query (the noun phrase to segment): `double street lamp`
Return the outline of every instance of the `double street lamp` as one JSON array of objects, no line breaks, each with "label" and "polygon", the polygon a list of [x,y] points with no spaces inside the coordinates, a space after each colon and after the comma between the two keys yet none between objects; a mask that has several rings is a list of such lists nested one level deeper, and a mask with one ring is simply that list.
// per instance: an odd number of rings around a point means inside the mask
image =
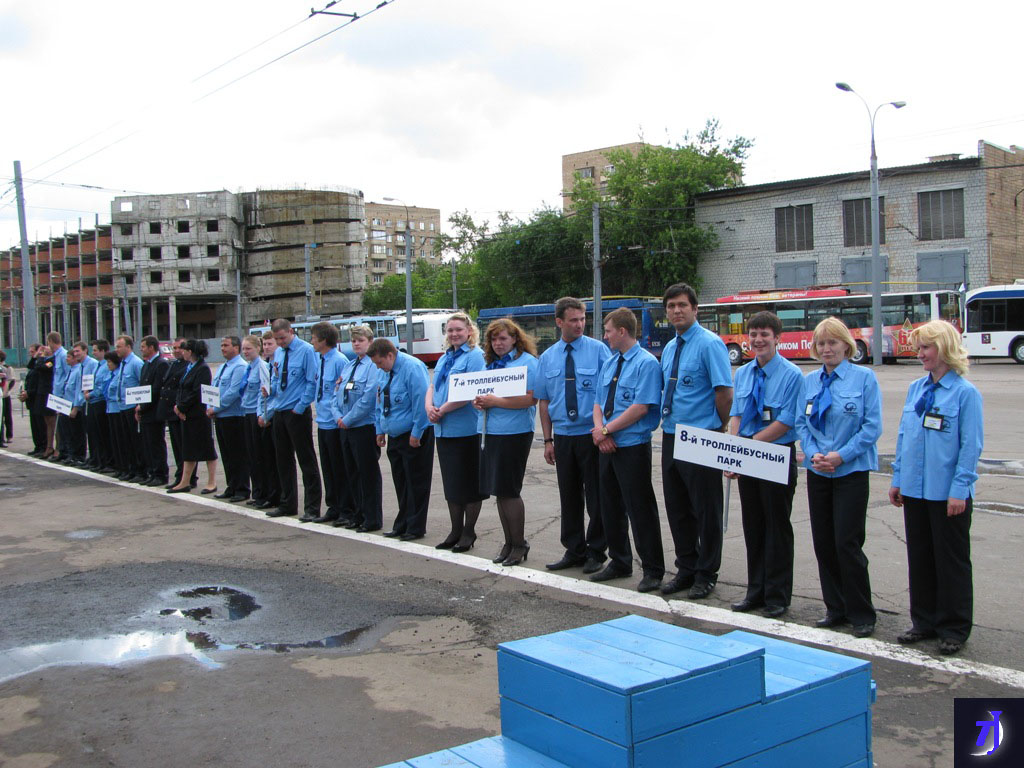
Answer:
[{"label": "double street lamp", "polygon": [[412,230],[409,218],[409,206],[401,199],[390,197],[383,197],[383,201],[401,203],[405,209],[406,217],[405,252],[406,256],[405,265],[406,309],[406,354],[413,355],[412,282],[411,272],[413,263],[412,256]]},{"label": "double street lamp", "polygon": [[870,177],[871,200],[872,268],[872,310],[873,328],[872,343],[873,365],[882,365],[883,351],[883,340],[881,298],[882,267],[880,254],[879,205],[879,180],[875,142],[875,120],[878,112],[883,106],[890,105],[898,109],[906,106],[906,101],[894,101],[881,103],[872,111],[868,104],[851,86],[844,82],[836,82],[836,87],[840,90],[855,94],[864,104],[869,116],[871,136]]}]

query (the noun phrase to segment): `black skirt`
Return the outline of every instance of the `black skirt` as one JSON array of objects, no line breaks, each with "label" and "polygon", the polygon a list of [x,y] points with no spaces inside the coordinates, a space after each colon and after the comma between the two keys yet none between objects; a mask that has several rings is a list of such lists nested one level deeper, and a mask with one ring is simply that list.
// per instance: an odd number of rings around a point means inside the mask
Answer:
[{"label": "black skirt", "polygon": [[183,436],[182,443],[182,461],[209,461],[218,459],[214,446],[212,427],[211,419],[204,412],[200,415],[189,415],[182,423]]},{"label": "black skirt", "polygon": [[528,458],[534,439],[534,432],[527,432],[513,435],[487,435],[484,441],[484,446],[480,453],[480,489],[481,493],[502,497],[520,497]]},{"label": "black skirt", "polygon": [[478,433],[463,437],[437,438],[435,444],[441,471],[444,494],[446,501],[459,505],[463,505],[486,499],[488,494],[481,493],[479,485],[480,473],[480,441]]}]

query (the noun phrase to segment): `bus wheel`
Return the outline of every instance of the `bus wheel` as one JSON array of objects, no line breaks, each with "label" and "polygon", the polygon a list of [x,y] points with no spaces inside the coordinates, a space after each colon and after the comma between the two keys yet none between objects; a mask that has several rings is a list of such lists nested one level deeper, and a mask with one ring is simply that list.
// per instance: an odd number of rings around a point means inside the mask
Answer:
[{"label": "bus wheel", "polygon": [[1019,339],[1014,342],[1011,352],[1011,355],[1015,362],[1019,364],[1024,364],[1024,339]]},{"label": "bus wheel", "polygon": [[742,349],[739,345],[733,344],[728,344],[727,349],[729,358],[731,365],[740,365],[743,361],[743,354]]},{"label": "bus wheel", "polygon": [[859,364],[866,362],[868,355],[867,348],[863,341],[859,340],[856,340],[856,351],[854,355],[851,359],[852,363]]}]

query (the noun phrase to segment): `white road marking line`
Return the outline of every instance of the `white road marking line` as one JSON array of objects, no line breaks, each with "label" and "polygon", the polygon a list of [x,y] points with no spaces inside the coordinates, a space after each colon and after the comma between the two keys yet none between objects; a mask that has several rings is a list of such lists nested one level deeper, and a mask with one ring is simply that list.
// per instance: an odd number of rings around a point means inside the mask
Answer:
[{"label": "white road marking line", "polygon": [[[1024,671],[955,658],[941,659],[900,645],[871,638],[855,638],[847,634],[681,600],[670,599],[548,572],[518,567],[507,568],[480,557],[429,548],[421,544],[385,538],[379,535],[309,523],[300,523],[293,517],[267,518],[264,512],[191,493],[174,495],[174,500],[183,500],[263,521],[302,529],[308,532],[356,540],[574,594],[598,599],[633,608],[639,608],[761,633],[952,674],[971,674],[1007,686],[1024,689]],[[163,487],[148,487],[120,481],[108,476],[7,451],[0,451],[1,455],[123,487],[168,497]]]}]

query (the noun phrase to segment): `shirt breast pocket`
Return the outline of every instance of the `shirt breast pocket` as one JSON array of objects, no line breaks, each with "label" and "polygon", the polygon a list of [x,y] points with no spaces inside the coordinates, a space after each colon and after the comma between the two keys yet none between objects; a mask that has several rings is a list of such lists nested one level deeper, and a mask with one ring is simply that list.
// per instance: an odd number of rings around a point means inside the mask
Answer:
[{"label": "shirt breast pocket", "polygon": [[702,369],[681,369],[678,374],[677,386],[681,387],[685,390],[690,391],[701,387],[707,381],[707,377]]},{"label": "shirt breast pocket", "polygon": [[932,411],[942,417],[942,424],[938,431],[946,435],[959,435],[959,406],[955,404],[936,407]]},{"label": "shirt breast pocket", "polygon": [[838,408],[839,413],[846,417],[859,417],[863,416],[863,393],[859,390],[851,390],[849,391],[841,391],[836,393],[835,404]]},{"label": "shirt breast pocket", "polygon": [[576,368],[576,374],[577,386],[580,390],[590,393],[596,392],[597,376],[598,372],[596,368]]},{"label": "shirt breast pocket", "polygon": [[408,397],[408,391],[404,388],[393,387],[390,391],[390,400],[393,405],[399,405],[407,401]]}]

